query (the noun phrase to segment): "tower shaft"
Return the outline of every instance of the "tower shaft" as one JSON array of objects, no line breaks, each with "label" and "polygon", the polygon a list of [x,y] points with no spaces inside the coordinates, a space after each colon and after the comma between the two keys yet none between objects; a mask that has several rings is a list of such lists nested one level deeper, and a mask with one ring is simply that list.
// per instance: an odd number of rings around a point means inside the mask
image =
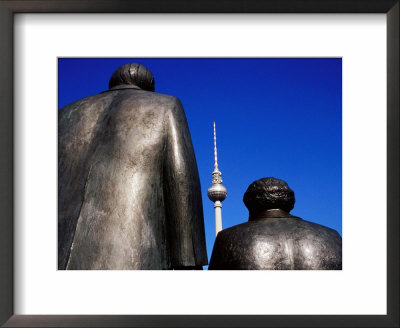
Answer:
[{"label": "tower shaft", "polygon": [[216,201],[214,204],[215,214],[215,234],[217,237],[218,232],[222,230],[222,204],[220,201]]}]

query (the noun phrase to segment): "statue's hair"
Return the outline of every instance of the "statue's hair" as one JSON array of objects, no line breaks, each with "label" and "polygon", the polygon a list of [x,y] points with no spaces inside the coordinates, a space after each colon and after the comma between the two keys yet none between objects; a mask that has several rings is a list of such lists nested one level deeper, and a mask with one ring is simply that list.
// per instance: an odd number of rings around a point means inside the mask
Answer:
[{"label": "statue's hair", "polygon": [[281,209],[289,213],[293,209],[295,201],[294,193],[285,181],[271,177],[266,177],[253,182],[249,186],[243,197],[243,201],[250,213],[257,213],[271,209]]},{"label": "statue's hair", "polygon": [[155,81],[152,73],[144,66],[140,64],[134,63],[129,63],[121,66],[113,73],[109,81],[109,87],[110,89],[116,86],[123,85],[134,85],[144,90],[151,91],[155,91]]}]

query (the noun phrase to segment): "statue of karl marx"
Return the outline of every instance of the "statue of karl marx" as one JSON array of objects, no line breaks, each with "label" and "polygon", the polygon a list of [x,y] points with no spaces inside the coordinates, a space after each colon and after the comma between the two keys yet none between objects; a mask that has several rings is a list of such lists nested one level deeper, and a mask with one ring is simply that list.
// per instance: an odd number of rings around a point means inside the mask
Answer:
[{"label": "statue of karl marx", "polygon": [[195,157],[186,118],[180,101],[174,97],[154,92],[154,77],[148,69],[138,64],[125,64],[117,69],[111,77],[108,91],[77,101],[59,110],[58,150],[58,268],[83,270],[100,269],[201,269],[207,262],[201,190]]},{"label": "statue of karl marx", "polygon": [[310,222],[289,214],[294,207],[295,199],[294,194],[285,181],[274,178],[263,178],[252,183],[245,192],[243,200],[249,211],[249,221],[221,231],[218,233],[211,256],[209,270],[340,270],[342,266],[342,240],[340,236],[335,230]]}]

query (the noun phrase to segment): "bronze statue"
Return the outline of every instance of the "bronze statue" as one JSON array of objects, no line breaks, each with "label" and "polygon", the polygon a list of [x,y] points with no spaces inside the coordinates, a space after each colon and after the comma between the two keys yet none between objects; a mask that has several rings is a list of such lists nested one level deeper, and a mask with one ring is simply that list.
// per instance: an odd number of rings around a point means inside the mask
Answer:
[{"label": "bronze statue", "polygon": [[289,187],[285,181],[273,178],[263,178],[252,183],[248,188],[244,196],[243,200],[249,211],[249,221],[221,231],[217,235],[210,261],[209,270],[342,270],[342,239],[336,231],[318,224],[312,223],[288,214],[293,209],[295,201],[294,193]]},{"label": "bronze statue", "polygon": [[179,99],[154,92],[154,77],[148,69],[138,64],[126,64],[116,70],[109,81],[109,90],[67,105],[59,111],[58,154],[58,269],[201,269],[207,262],[203,214],[199,176],[191,139],[185,115]]}]

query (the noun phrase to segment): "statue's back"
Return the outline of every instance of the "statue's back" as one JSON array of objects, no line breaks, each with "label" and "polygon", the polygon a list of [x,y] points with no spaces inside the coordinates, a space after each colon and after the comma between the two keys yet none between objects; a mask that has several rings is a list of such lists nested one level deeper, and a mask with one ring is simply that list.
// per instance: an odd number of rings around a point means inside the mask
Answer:
[{"label": "statue's back", "polygon": [[143,90],[132,85],[125,85],[100,94],[80,100],[60,110],[59,115],[59,257],[59,269],[166,269],[207,265],[200,185],[195,157],[184,112],[180,102],[177,98]]},{"label": "statue's back", "polygon": [[221,231],[217,237],[208,269],[217,270],[334,270],[341,269],[341,237],[335,230],[288,215],[290,217],[260,218],[254,221],[250,221]]}]

